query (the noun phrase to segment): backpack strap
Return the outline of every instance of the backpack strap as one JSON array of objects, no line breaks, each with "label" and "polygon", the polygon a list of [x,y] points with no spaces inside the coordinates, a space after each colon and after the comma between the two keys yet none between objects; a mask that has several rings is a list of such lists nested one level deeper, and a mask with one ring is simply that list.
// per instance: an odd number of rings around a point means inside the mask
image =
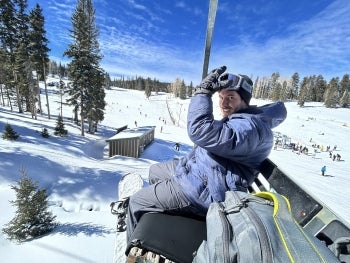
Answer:
[{"label": "backpack strap", "polygon": [[[291,262],[301,262],[307,258],[312,255],[312,258],[319,258],[319,262],[325,263],[327,262],[323,256],[323,253],[318,249],[320,244],[316,245],[315,240],[312,236],[307,234],[304,230],[295,220],[292,215],[291,211],[291,207],[288,199],[282,195],[277,193],[269,192],[260,192],[253,195],[255,196],[272,201],[274,204],[273,217],[274,223],[276,227],[281,240]],[[300,258],[300,251],[303,251],[303,258]]]}]

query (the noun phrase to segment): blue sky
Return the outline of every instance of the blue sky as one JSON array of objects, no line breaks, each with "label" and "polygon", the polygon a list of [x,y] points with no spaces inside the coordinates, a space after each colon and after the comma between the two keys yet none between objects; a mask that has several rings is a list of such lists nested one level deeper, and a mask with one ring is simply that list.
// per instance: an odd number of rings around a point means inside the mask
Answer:
[{"label": "blue sky", "polygon": [[[350,0],[324,0],[310,1],[288,0],[219,0],[212,42],[209,70],[225,64],[230,72],[242,73],[251,76],[254,81],[256,77],[270,77],[272,73],[279,72],[281,76],[289,77],[297,71],[301,77],[321,74],[328,80],[333,77],[341,77],[345,74],[350,74]],[[163,0],[159,1],[145,0],[93,0],[97,25],[100,31],[99,39],[102,59],[101,65],[112,77],[125,76],[142,76],[172,82],[177,78],[184,79],[187,85],[191,80],[195,86],[201,80],[202,72],[209,0]],[[78,0],[28,0],[30,9],[38,2],[43,9],[46,23],[45,27],[49,41],[50,57],[57,61],[68,62],[63,54],[71,40],[68,33],[71,28],[71,17]]]}]

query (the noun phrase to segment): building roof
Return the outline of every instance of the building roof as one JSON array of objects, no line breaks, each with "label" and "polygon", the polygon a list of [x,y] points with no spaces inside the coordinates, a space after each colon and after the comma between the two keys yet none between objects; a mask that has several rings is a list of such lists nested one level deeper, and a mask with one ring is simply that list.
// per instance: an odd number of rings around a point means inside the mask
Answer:
[{"label": "building roof", "polygon": [[140,137],[145,134],[155,129],[155,126],[141,126],[143,127],[139,127],[131,129],[127,129],[120,132],[106,140],[107,142],[109,141],[128,138],[133,138]]}]

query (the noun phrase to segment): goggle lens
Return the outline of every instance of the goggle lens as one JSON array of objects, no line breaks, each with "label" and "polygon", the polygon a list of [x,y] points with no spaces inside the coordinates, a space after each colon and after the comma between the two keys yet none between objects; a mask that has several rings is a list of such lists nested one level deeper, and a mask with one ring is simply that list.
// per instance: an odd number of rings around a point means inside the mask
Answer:
[{"label": "goggle lens", "polygon": [[229,74],[228,76],[228,80],[232,80],[232,82],[231,86],[235,86],[234,87],[238,86],[238,87],[240,86],[240,82],[242,78],[242,77],[232,74]]},{"label": "goggle lens", "polygon": [[252,93],[252,90],[253,88],[242,76],[233,74],[228,74],[228,80],[232,80],[232,84],[231,85],[228,89],[229,90],[234,90],[236,91],[240,89],[241,88],[245,90],[250,93]]}]

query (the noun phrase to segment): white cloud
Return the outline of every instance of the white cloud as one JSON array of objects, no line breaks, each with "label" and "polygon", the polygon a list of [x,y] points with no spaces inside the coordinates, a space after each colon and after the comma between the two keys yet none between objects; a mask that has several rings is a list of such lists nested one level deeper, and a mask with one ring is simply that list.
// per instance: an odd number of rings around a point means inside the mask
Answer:
[{"label": "white cloud", "polygon": [[219,60],[240,71],[257,75],[269,72],[269,74],[278,71],[282,74],[291,76],[295,71],[306,75],[319,74],[329,77],[342,76],[348,68],[350,57],[350,33],[348,25],[350,24],[350,3],[342,1],[337,1],[319,14],[307,21],[303,21],[299,24],[295,24],[286,29],[284,35],[275,36],[262,43],[253,42],[249,39],[244,40],[243,45],[241,42],[236,45],[220,47],[220,49],[215,52],[214,61]]},{"label": "white cloud", "polygon": [[[226,65],[234,71],[256,76],[268,76],[277,71],[283,76],[289,76],[296,72],[302,75],[321,74],[327,78],[335,76],[341,76],[347,72],[350,58],[350,33],[348,25],[350,24],[350,1],[335,1],[324,10],[307,20],[293,22],[284,27],[284,23],[276,24],[278,35],[266,31],[266,20],[262,19],[252,24],[242,16],[237,20],[235,13],[242,14],[243,6],[238,4],[234,5],[229,1],[220,1],[213,39],[209,69],[222,65]],[[101,52],[104,57],[102,63],[107,71],[112,75],[117,74],[142,75],[147,74],[166,81],[171,81],[179,76],[188,83],[192,80],[195,84],[200,81],[203,59],[207,7],[190,5],[184,1],[176,1],[171,5],[157,2],[147,3],[133,0],[118,2],[118,5],[106,4],[106,0],[101,0],[96,2],[104,7],[99,6],[99,10],[96,14],[96,21],[100,30],[100,42]],[[76,4],[75,1],[51,1],[49,7],[53,15],[48,18],[50,30],[48,32],[50,45],[55,48],[59,46],[65,48],[70,41],[68,29],[71,27],[70,18]],[[265,15],[277,7],[271,3],[260,9],[252,7],[252,14]],[[167,23],[175,16],[179,13],[185,18],[177,24],[175,28],[168,27]],[[197,30],[202,27],[202,31]]]}]

